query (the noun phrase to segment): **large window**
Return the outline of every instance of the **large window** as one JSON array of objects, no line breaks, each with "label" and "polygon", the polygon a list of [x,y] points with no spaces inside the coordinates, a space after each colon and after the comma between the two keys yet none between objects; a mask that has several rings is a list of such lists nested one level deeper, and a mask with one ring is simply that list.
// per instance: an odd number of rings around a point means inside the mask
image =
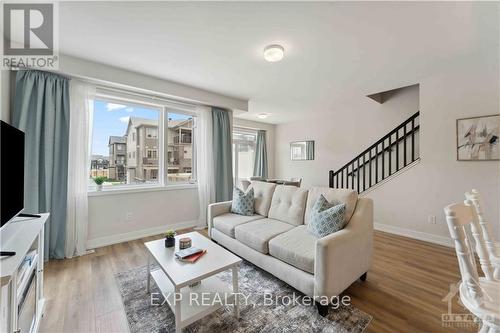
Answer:
[{"label": "large window", "polygon": [[252,130],[239,128],[234,128],[233,133],[233,168],[234,184],[238,185],[242,179],[247,179],[253,175],[253,170],[255,154],[256,136],[256,132]]},{"label": "large window", "polygon": [[119,188],[123,189],[140,186],[163,186],[175,183],[192,183],[194,178],[192,174],[193,152],[193,127],[195,116],[189,112],[173,109],[161,104],[153,104],[137,102],[131,99],[97,95],[93,101],[94,105],[93,122],[91,132],[91,146],[89,188],[92,192],[96,187],[94,179],[100,176],[105,178],[102,189]]}]

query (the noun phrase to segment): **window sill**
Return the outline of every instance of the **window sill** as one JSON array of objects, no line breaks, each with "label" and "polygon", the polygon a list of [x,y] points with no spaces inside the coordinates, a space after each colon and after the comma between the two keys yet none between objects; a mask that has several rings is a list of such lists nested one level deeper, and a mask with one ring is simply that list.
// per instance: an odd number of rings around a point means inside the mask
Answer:
[{"label": "window sill", "polygon": [[169,191],[181,190],[190,189],[197,189],[197,184],[187,184],[180,184],[163,186],[159,185],[145,186],[134,186],[128,187],[124,186],[119,188],[105,188],[101,191],[95,191],[89,190],[87,193],[88,197],[93,197],[115,195],[128,194],[146,192]]}]

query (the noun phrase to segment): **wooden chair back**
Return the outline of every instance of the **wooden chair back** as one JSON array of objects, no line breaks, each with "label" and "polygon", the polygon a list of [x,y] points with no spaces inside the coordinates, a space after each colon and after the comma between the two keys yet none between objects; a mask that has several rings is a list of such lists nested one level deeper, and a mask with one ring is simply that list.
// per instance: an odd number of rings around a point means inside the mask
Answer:
[{"label": "wooden chair back", "polygon": [[467,231],[469,228],[474,238],[481,266],[487,280],[494,280],[493,271],[482,235],[481,229],[478,227],[477,216],[471,202],[466,203],[457,203],[449,205],[444,209],[449,230],[454,243],[460,270],[462,280],[466,287],[470,298],[474,300],[477,304],[481,304],[483,295],[479,283],[479,277],[476,265],[474,253],[472,246],[473,243]]},{"label": "wooden chair back", "polygon": [[481,196],[479,192],[475,189],[470,192],[466,192],[465,195],[467,201],[471,202],[474,208],[477,215],[477,219],[482,233],[487,250],[491,260],[491,258],[496,256],[496,248],[492,230],[484,214],[484,204]]}]

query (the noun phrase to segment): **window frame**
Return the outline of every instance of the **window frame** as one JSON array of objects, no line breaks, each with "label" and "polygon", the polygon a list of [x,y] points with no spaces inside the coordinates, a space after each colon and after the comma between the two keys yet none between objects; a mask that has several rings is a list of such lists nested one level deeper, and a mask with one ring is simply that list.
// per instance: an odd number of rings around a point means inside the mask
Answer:
[{"label": "window frame", "polygon": [[[156,184],[122,184],[103,187],[101,191],[97,191],[96,186],[89,185],[87,190],[88,196],[100,196],[110,194],[128,193],[163,190],[171,190],[193,188],[197,188],[197,181],[195,173],[196,167],[194,140],[192,139],[191,179],[186,182],[169,182],[167,176],[168,170],[167,166],[168,150],[168,117],[169,113],[180,114],[193,117],[192,137],[195,136],[196,119],[198,114],[195,110],[196,105],[181,107],[182,103],[177,104],[166,100],[156,99],[149,101],[150,98],[146,96],[140,96],[137,98],[133,95],[126,92],[108,93],[106,89],[102,92],[98,90],[92,98],[92,105],[97,100],[107,103],[114,103],[135,107],[148,108],[159,111],[157,134],[158,146],[154,148],[148,148],[145,153],[147,154],[148,150],[155,150],[158,161]],[[94,123],[91,121],[89,131],[89,152],[87,162],[87,166],[90,172],[93,140],[92,136]],[[126,155],[129,159],[130,154],[136,155],[135,150],[131,152],[125,149]]]}]

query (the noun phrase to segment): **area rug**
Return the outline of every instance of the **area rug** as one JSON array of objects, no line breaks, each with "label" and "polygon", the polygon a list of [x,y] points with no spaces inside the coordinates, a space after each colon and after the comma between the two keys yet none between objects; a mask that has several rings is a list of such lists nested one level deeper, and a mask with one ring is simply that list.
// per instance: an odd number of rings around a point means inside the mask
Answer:
[{"label": "area rug", "polygon": [[[300,302],[289,302],[294,293],[301,298],[302,294],[272,275],[247,262],[243,262],[240,267],[239,278],[239,291],[249,296],[248,301],[240,302],[240,319],[234,318],[232,306],[228,305],[203,318],[185,328],[184,332],[194,333],[209,332],[328,332],[334,333],[355,332],[363,332],[373,317],[350,305],[346,306],[341,305],[336,309],[330,308],[327,317],[322,317],[317,312],[317,308],[313,305],[305,305]],[[168,305],[151,305],[151,295],[146,292],[146,266],[115,274],[131,332],[175,332],[175,321],[174,316]],[[219,278],[230,286],[232,281],[231,270],[218,274]],[[263,299],[265,293],[273,295],[272,299],[277,301],[271,305]],[[151,292],[156,294],[160,292],[153,279],[151,279]]]}]

